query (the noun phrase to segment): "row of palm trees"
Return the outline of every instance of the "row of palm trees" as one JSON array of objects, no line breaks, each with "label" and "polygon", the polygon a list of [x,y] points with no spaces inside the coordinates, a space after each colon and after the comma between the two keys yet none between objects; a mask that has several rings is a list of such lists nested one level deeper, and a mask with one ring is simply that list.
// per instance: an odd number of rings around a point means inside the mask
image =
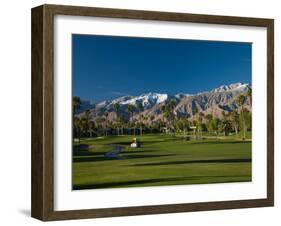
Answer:
[{"label": "row of palm trees", "polygon": [[[129,118],[129,122],[126,123],[133,124],[137,124],[133,121],[134,113],[139,112],[140,112],[143,110],[143,106],[141,102],[137,102],[136,105],[128,104],[127,107],[126,111],[128,112],[130,116]],[[121,115],[120,117],[120,105],[119,103],[115,103],[113,106],[114,110],[116,114],[116,118],[117,124],[115,125],[120,125],[121,123],[122,128],[122,130],[121,130],[123,133],[123,129],[124,125],[123,127],[122,125],[127,122],[126,121]],[[142,123],[143,125],[142,119],[143,121],[143,117],[142,114],[139,118],[139,123],[138,123],[140,126],[140,133],[142,136]],[[133,126],[134,131],[134,135],[136,132],[136,128],[137,127]],[[117,130],[119,131],[119,129]],[[119,136],[119,132],[118,133]]]},{"label": "row of palm trees", "polygon": [[[199,110],[196,106],[194,107],[193,116],[178,116],[175,111],[176,104],[177,104],[176,100],[171,100],[160,108],[163,117],[156,119],[154,115],[149,116],[141,113],[144,107],[141,102],[137,102],[136,105],[127,104],[126,110],[130,118],[126,118],[121,115],[120,109],[121,107],[119,103],[114,103],[113,108],[116,116],[114,120],[108,120],[109,113],[105,112],[102,116],[97,118],[93,121],[91,118],[91,114],[90,110],[86,110],[81,117],[76,117],[75,114],[80,108],[81,102],[79,97],[73,97],[73,110],[74,132],[74,137],[80,138],[82,136],[92,137],[95,136],[119,135],[130,134],[137,135],[135,134],[143,135],[144,132],[166,133],[171,135],[180,134],[186,135],[191,132],[197,137],[202,137],[203,133],[209,135],[217,135],[222,134],[226,136],[233,132],[237,135],[242,133],[242,138],[246,140],[246,132],[251,129],[251,112],[245,108],[245,104],[248,96],[249,96],[251,106],[251,92],[249,91],[247,95],[240,94],[236,99],[239,109],[233,111],[228,113],[222,111],[222,116],[220,119],[210,114],[205,114]],[[137,118],[133,116],[136,113],[140,113]]]}]

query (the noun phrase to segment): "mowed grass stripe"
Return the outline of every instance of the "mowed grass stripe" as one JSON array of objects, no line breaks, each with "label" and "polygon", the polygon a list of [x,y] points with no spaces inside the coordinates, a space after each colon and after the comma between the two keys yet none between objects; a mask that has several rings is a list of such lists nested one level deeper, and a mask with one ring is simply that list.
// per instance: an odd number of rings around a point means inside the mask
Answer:
[{"label": "mowed grass stripe", "polygon": [[[75,144],[73,156],[73,189],[79,189],[129,187],[194,184],[207,183],[238,182],[251,181],[251,142],[238,141],[233,138],[219,140],[185,141],[181,138],[159,135],[146,135],[139,138],[142,144],[141,148],[133,149],[129,146],[133,136],[119,136],[89,139],[82,141],[79,145]],[[119,154],[120,159],[108,159],[103,155],[112,149],[112,145],[120,145],[125,149]]]}]

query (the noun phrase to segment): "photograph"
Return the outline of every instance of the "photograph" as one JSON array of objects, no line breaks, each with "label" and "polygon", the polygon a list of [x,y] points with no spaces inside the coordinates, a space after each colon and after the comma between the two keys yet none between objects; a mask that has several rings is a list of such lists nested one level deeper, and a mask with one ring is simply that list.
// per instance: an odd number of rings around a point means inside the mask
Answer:
[{"label": "photograph", "polygon": [[246,183],[252,181],[252,43],[248,42],[215,41],[203,40],[175,39],[155,37],[136,37],[78,34],[73,33],[72,39],[72,190],[97,189],[109,189],[156,186],[175,186],[222,183]]}]

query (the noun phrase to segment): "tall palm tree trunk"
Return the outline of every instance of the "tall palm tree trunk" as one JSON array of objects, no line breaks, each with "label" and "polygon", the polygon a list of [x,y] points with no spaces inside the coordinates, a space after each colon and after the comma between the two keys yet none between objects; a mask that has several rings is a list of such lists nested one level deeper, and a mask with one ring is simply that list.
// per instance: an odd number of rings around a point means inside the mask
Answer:
[{"label": "tall palm tree trunk", "polygon": [[242,105],[241,111],[243,123],[243,140],[247,139],[246,138],[246,125],[244,115],[244,109]]}]

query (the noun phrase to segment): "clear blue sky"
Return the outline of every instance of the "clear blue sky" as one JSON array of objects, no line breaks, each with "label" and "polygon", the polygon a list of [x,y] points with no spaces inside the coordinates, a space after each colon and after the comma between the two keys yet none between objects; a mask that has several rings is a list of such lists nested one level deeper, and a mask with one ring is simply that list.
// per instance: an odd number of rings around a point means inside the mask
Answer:
[{"label": "clear blue sky", "polygon": [[72,34],[72,40],[73,93],[73,96],[79,96],[84,100],[91,100],[96,102],[105,100],[109,100],[126,95],[132,95],[134,96],[150,92],[167,93],[173,95],[179,93],[195,93],[212,89],[224,84],[229,84],[238,82],[251,83],[251,43],[202,41],[170,39],[148,38],[139,38]]}]

